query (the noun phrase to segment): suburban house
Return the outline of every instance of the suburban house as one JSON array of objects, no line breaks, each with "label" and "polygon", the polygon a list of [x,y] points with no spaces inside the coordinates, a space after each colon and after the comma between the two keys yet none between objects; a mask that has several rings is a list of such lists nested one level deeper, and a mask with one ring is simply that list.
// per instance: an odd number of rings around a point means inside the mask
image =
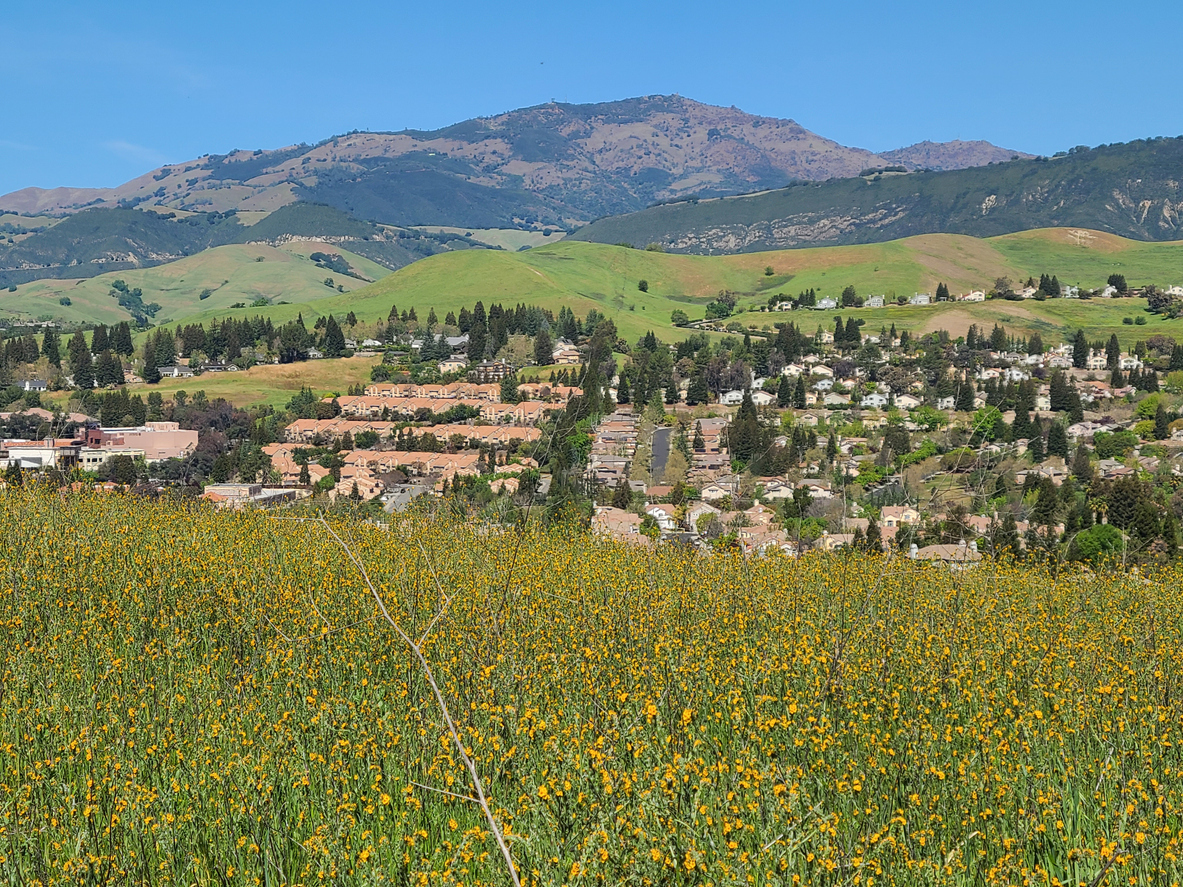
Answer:
[{"label": "suburban house", "polygon": [[775,405],[777,401],[776,395],[763,390],[752,391],[752,400],[755,406],[761,407]]},{"label": "suburban house", "polygon": [[158,370],[162,378],[191,378],[196,374],[191,367],[169,365],[160,367],[159,366]]},{"label": "suburban house", "polygon": [[838,303],[835,299],[829,298],[822,298],[817,300],[813,307],[817,310],[831,310],[838,307]]},{"label": "suburban house", "polygon": [[647,514],[653,517],[662,531],[672,531],[678,529],[678,524],[675,518],[673,506],[657,504],[646,505],[645,510]]},{"label": "suburban house", "polygon": [[719,398],[719,404],[723,406],[738,406],[743,402],[744,391],[739,389],[733,389],[721,394]]},{"label": "suburban house", "polygon": [[452,357],[439,362],[438,367],[441,374],[450,374],[465,369],[468,363],[466,359],[457,357]]},{"label": "suburban house", "polygon": [[885,305],[885,297],[882,295],[874,295],[867,298],[864,303],[864,307],[869,308],[883,308]]},{"label": "suburban house", "polygon": [[910,305],[921,306],[931,304],[931,295],[926,293],[917,293],[908,300]]},{"label": "suburban house", "polygon": [[983,302],[985,299],[985,293],[981,291],[972,291],[962,296],[962,301],[977,302]]},{"label": "suburban house", "polygon": [[884,506],[881,511],[881,524],[885,527],[897,527],[903,525],[915,525],[921,520],[921,513],[912,506],[905,505],[903,506]]}]

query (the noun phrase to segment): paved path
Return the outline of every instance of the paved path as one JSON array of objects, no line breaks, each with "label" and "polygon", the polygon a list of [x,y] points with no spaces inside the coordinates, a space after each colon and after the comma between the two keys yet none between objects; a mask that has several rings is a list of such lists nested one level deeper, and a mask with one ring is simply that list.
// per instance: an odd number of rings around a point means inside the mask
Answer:
[{"label": "paved path", "polygon": [[654,484],[660,484],[668,461],[672,433],[672,429],[668,427],[654,429],[652,443],[651,476]]}]

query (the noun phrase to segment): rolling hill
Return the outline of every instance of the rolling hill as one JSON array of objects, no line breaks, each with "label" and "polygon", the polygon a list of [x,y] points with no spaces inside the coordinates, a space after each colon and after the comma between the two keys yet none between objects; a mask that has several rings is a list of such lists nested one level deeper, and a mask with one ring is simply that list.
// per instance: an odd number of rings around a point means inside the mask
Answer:
[{"label": "rolling hill", "polygon": [[[485,248],[477,241],[460,233],[437,233],[380,226],[359,220],[333,207],[295,202],[268,214],[208,213],[136,209],[123,207],[88,209],[65,218],[34,233],[14,237],[12,243],[0,239],[0,286],[7,287],[37,280],[87,278],[114,271],[121,272],[162,265],[227,244],[264,244],[276,246],[295,241],[312,240],[341,244],[391,271],[421,258],[451,249]],[[6,306],[0,298],[0,311]]]},{"label": "rolling hill", "polygon": [[[44,279],[17,286],[14,292],[0,292],[0,315],[29,319],[58,319],[68,324],[115,323],[133,318],[133,312],[120,305],[113,283],[122,279],[129,289],[141,289],[143,303],[160,305],[151,321],[159,324],[211,309],[225,314],[235,304],[249,305],[263,299],[269,304],[288,302],[297,304],[320,299],[335,289],[325,286],[327,277],[350,293],[389,273],[386,268],[334,244],[300,241],[277,247],[262,244],[218,246],[168,264],[152,268],[111,271],[95,277],[73,280]],[[339,255],[358,276],[351,276],[310,261],[314,252]]]},{"label": "rolling hill", "polygon": [[571,235],[572,239],[608,243],[660,244],[670,251],[690,253],[734,253],[819,245],[879,242],[927,233],[965,234],[982,237],[1046,227],[1086,227],[1140,240],[1165,241],[1183,237],[1183,187],[1179,173],[1183,166],[1183,138],[1154,139],[1073,151],[1051,159],[1018,160],[961,170],[904,174],[883,173],[818,183],[804,183],[748,196],[680,201],[621,216],[602,219]]},{"label": "rolling hill", "polygon": [[[789,319],[810,330],[818,324],[832,327],[833,315],[851,311],[754,314],[773,294],[793,295],[809,287],[836,298],[848,284],[862,294],[911,295],[945,281],[955,292],[990,286],[999,275],[1018,281],[1053,272],[1064,282],[1099,288],[1114,271],[1125,274],[1131,285],[1177,283],[1183,276],[1183,243],[1142,243],[1096,232],[1054,229],[982,239],[958,235],[925,235],[888,243],[711,257],[669,254],[599,244],[565,241],[519,253],[496,251],[453,252],[423,260],[358,290],[292,305],[274,305],[262,310],[241,309],[245,314],[263,313],[277,320],[353,312],[366,323],[386,318],[392,304],[404,310],[413,306],[422,317],[432,307],[440,314],[482,302],[539,304],[556,311],[565,304],[581,316],[594,309],[611,318],[629,342],[651,329],[668,340],[686,335],[671,323],[670,312],[680,308],[694,320],[704,317],[705,305],[726,289],[738,298],[736,322],[759,327]],[[1036,331],[1053,338],[1083,328],[1093,337],[1117,330],[1124,343],[1160,330],[1183,339],[1183,320],[1167,321],[1145,314],[1145,300],[1118,300],[958,303],[857,311],[872,326],[896,324],[899,329],[962,331],[972,322],[989,325],[997,321],[1018,332]],[[1147,315],[1148,326],[1123,325],[1123,316]],[[204,321],[227,312],[208,310],[189,319]],[[649,283],[648,293],[637,290],[641,278]]]},{"label": "rolling hill", "polygon": [[599,216],[639,210],[653,202],[693,193],[734,193],[785,185],[789,181],[849,176],[885,163],[949,168],[1008,159],[1017,153],[985,143],[925,143],[893,153],[890,160],[862,149],[846,147],[808,131],[794,121],[751,115],[735,109],[707,105],[676,96],[650,96],[596,104],[548,104],[462,122],[436,131],[354,132],[318,143],[271,150],[238,150],[161,167],[114,189],[26,189],[0,197],[0,208],[25,213],[62,213],[95,206],[140,205],[201,212],[270,211],[299,200],[326,204],[368,221],[397,226],[458,226],[470,228],[570,228]]}]

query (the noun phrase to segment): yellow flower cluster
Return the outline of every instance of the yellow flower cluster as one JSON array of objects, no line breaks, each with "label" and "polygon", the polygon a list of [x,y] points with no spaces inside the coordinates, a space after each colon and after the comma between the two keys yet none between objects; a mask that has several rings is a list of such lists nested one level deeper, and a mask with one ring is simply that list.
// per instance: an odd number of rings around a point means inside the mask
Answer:
[{"label": "yellow flower cluster", "polygon": [[[365,568],[391,614],[425,653],[525,884],[1013,884],[1179,884],[1183,838],[1183,601],[1177,569],[1151,576],[1049,573],[1007,564],[960,573],[876,557],[746,558],[616,545],[569,525],[501,531],[454,517],[412,514],[386,525],[332,524]],[[320,524],[119,496],[64,496],[35,489],[0,493],[0,879],[14,883],[507,884],[504,862],[420,664],[386,621],[357,566]]]}]

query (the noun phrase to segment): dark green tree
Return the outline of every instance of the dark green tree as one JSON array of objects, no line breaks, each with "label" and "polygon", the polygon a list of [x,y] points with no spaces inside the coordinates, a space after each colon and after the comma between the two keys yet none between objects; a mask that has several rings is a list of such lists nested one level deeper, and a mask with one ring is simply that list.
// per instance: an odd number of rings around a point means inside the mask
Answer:
[{"label": "dark green tree", "polygon": [[1115,333],[1111,335],[1106,346],[1107,368],[1113,370],[1118,368],[1121,351],[1119,342]]},{"label": "dark green tree", "polygon": [[326,321],[323,344],[323,349],[326,356],[331,357],[342,357],[345,352],[345,338],[341,328],[334,316],[330,314]]},{"label": "dark green tree", "polygon": [[1067,436],[1064,426],[1059,422],[1053,422],[1049,429],[1047,444],[1047,456],[1058,456],[1067,460],[1069,453],[1069,448]]},{"label": "dark green tree", "polygon": [[51,366],[60,369],[61,363],[60,336],[54,328],[47,328],[43,338],[41,350],[43,355]]},{"label": "dark green tree", "polygon": [[1084,370],[1087,366],[1087,362],[1089,354],[1089,346],[1083,330],[1078,330],[1073,341],[1073,367]]},{"label": "dark green tree", "polygon": [[96,356],[110,348],[108,331],[105,325],[100,324],[95,326],[93,331],[90,349],[92,354]]},{"label": "dark green tree", "polygon": [[804,409],[807,404],[807,394],[804,377],[799,375],[794,389],[792,406],[796,409]]},{"label": "dark green tree", "polygon": [[628,509],[632,504],[632,493],[627,481],[624,477],[620,477],[613,491],[611,503],[613,507],[620,509]]},{"label": "dark green tree", "polygon": [[549,332],[545,329],[539,329],[535,337],[533,351],[535,363],[540,366],[550,365],[553,361],[553,343]]}]

